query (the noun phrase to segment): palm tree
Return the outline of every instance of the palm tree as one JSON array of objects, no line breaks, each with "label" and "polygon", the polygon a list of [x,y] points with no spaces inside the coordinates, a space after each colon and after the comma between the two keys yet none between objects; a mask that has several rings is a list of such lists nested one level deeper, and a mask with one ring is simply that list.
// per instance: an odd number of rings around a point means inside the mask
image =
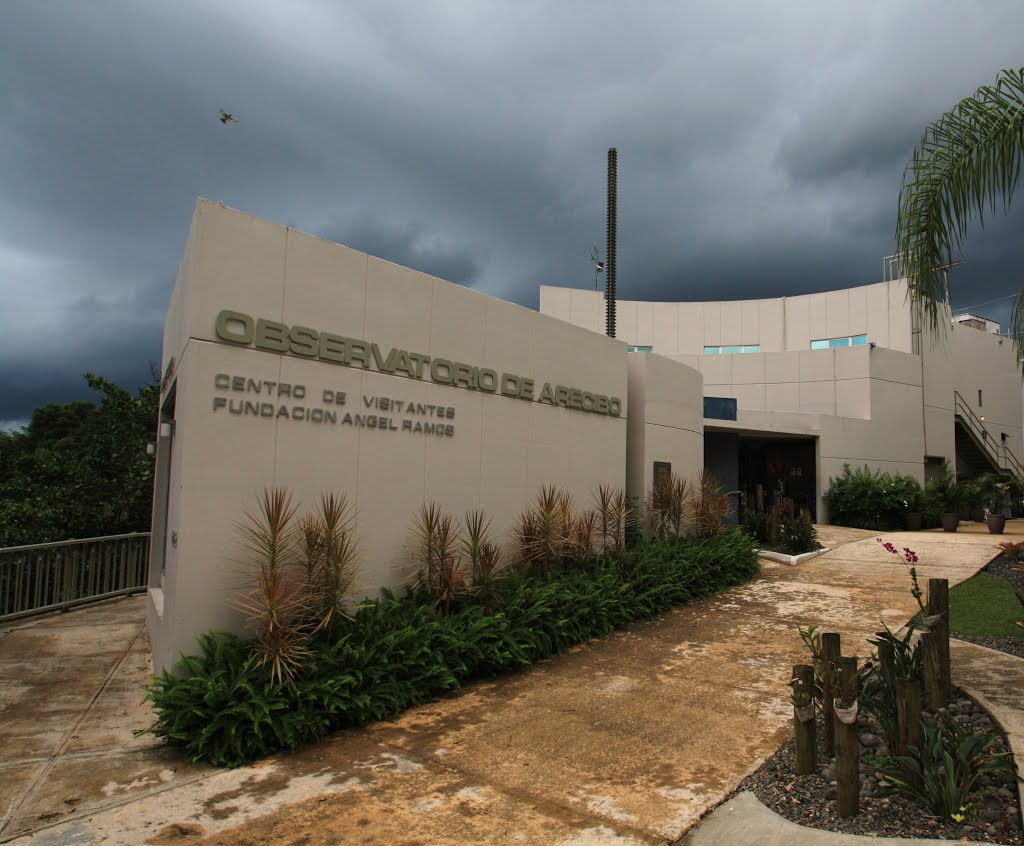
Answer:
[{"label": "palm tree", "polygon": [[[1000,71],[994,85],[982,87],[927,126],[905,170],[900,191],[896,238],[901,272],[907,279],[912,302],[931,329],[940,329],[943,304],[949,300],[948,267],[963,241],[968,224],[975,215],[983,226],[985,213],[994,213],[999,199],[1006,212],[1019,179],[1024,153],[1024,68]],[[1024,349],[1024,289],[1016,295],[1010,327],[1018,350]]]}]

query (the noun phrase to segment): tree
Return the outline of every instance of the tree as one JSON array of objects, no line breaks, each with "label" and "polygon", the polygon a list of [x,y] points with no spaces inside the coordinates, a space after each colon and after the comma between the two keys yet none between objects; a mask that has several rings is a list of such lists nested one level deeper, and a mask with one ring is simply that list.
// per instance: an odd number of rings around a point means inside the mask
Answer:
[{"label": "tree", "polygon": [[0,547],[149,530],[152,504],[153,460],[146,452],[146,443],[155,439],[159,401],[159,384],[156,380],[139,389],[135,395],[102,377],[86,374],[87,383],[99,394],[99,405],[87,402],[49,404],[36,409],[23,432],[0,433]]},{"label": "tree", "polygon": [[[1007,212],[1019,178],[1024,150],[1024,68],[1000,71],[994,85],[982,87],[927,126],[905,170],[899,200],[896,238],[902,276],[906,276],[913,304],[930,328],[939,329],[942,322],[942,305],[950,299],[947,267],[963,243],[968,224],[975,216],[983,227],[986,212],[994,213],[999,202]],[[1016,295],[1010,327],[1018,350],[1024,349],[1024,289]]]}]

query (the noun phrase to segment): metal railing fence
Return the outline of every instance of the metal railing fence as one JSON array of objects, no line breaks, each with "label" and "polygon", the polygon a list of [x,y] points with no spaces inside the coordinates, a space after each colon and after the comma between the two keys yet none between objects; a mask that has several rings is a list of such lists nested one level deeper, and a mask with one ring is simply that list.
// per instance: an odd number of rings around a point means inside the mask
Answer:
[{"label": "metal railing fence", "polygon": [[988,431],[985,425],[964,399],[959,392],[954,390],[954,397],[955,413],[961,417],[975,436],[976,441],[988,455],[994,465],[1009,472],[1019,481],[1024,482],[1024,467],[1009,448],[1005,444],[997,443]]},{"label": "metal railing fence", "polygon": [[67,609],[78,605],[146,590],[150,549],[150,533],[146,532],[4,548],[0,548],[0,623],[49,611]]}]

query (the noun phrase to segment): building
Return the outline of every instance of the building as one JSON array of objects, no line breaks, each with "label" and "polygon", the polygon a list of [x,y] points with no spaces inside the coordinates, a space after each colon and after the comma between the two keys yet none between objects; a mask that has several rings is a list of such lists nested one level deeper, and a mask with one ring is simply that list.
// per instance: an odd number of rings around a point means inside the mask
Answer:
[{"label": "building", "polygon": [[[848,464],[911,475],[922,482],[945,461],[965,478],[990,469],[1024,477],[1020,370],[1011,342],[998,334],[998,324],[971,315],[947,321],[948,331],[924,331],[916,324],[904,279],[896,279],[865,286],[799,296],[725,302],[617,302],[617,332],[634,355],[657,355],[697,370],[703,378],[705,465],[716,472],[729,489],[752,493],[757,484],[769,489],[780,483],[821,521],[827,519],[826,484]],[[540,312],[595,332],[603,332],[605,302],[597,291],[541,286]]]},{"label": "building", "polygon": [[[824,517],[823,486],[847,461],[924,477],[928,467],[943,460],[981,461],[1016,469],[1022,451],[1020,379],[1009,343],[966,325],[953,327],[943,348],[914,330],[900,281],[811,296],[733,303],[619,303],[620,340],[599,332],[604,303],[599,293],[544,287],[540,313],[200,199],[196,207],[165,323],[147,619],[156,670],[173,667],[179,654],[195,652],[197,636],[211,629],[244,632],[246,618],[228,602],[244,583],[246,564],[238,526],[267,487],[286,487],[308,508],[324,492],[344,493],[358,514],[363,557],[362,592],[409,584],[411,520],[423,503],[432,500],[454,515],[482,507],[504,536],[541,485],[556,484],[586,503],[600,484],[618,487],[642,501],[660,472],[692,478],[708,466],[733,490],[782,479],[790,494]],[[978,454],[969,458],[958,438],[975,438]]]}]

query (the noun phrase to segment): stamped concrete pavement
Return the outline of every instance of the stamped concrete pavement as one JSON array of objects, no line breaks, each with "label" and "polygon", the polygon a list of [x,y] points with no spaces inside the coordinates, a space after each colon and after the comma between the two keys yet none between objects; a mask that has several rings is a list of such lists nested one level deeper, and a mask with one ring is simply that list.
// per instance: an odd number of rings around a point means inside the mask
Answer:
[{"label": "stamped concrete pavement", "polygon": [[[898,627],[916,610],[906,569],[866,534],[822,527],[822,540],[834,550],[795,568],[767,562],[758,580],[588,644],[525,672],[473,685],[459,693],[409,711],[396,721],[336,734],[320,745],[233,771],[218,771],[186,763],[173,750],[151,746],[133,749],[125,736],[83,768],[67,744],[92,717],[56,719],[45,748],[0,751],[0,795],[12,797],[0,841],[40,844],[102,843],[289,843],[432,844],[436,843],[649,844],[674,842],[781,743],[790,717],[787,682],[792,664],[805,658],[796,627],[815,623],[842,632],[846,654],[868,654],[866,639],[884,622]],[[995,554],[994,538],[969,531],[889,535],[892,542],[918,551],[920,577],[943,576],[955,583],[973,574]],[[5,707],[24,708],[23,673],[12,652],[27,658],[30,638],[12,650],[5,646],[19,629],[0,639],[0,686]],[[121,730],[146,715],[136,709],[114,723]],[[136,676],[133,708],[141,708]],[[1008,531],[1024,535],[1024,526],[1015,522]],[[96,727],[108,721],[97,713]]]}]

